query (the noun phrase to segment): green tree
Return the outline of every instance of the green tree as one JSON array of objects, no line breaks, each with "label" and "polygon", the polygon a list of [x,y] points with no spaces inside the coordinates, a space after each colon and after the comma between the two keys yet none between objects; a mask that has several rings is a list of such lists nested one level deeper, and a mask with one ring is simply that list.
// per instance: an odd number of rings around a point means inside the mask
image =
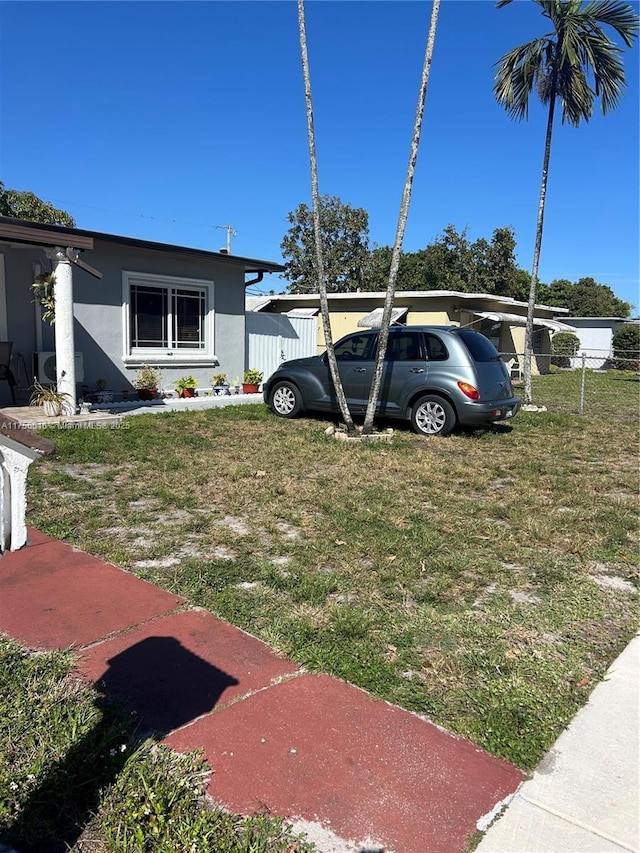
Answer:
[{"label": "green tree", "polygon": [[432,290],[454,290],[464,292],[469,292],[475,290],[477,270],[476,259],[465,228],[460,234],[452,224],[448,224],[437,238],[425,248],[424,271],[425,289]]},{"label": "green tree", "polygon": [[402,195],[386,293],[381,322],[373,381],[371,387],[363,428],[363,434],[371,434],[373,427],[373,423],[381,388],[383,370],[398,274],[402,252],[402,248],[408,215],[413,181],[416,165],[432,59],[440,5],[440,0],[433,0],[432,9],[417,104],[405,181]]},{"label": "green tree", "polygon": [[5,189],[4,183],[0,181],[0,215],[39,223],[75,227],[75,221],[66,211],[57,209],[49,202],[45,202],[33,193],[28,191],[21,191],[10,189]]},{"label": "green tree", "polygon": [[[307,241],[312,237],[315,254],[311,253],[308,246],[304,244],[300,237],[300,246],[304,249],[307,256],[305,266],[301,269],[307,277],[315,273],[315,280],[320,299],[320,304],[329,368],[342,416],[348,433],[354,432],[355,428],[348,406],[339,372],[333,344],[327,294],[327,271],[325,267],[325,248],[328,248],[331,261],[331,273],[339,277],[340,271],[332,266],[336,259],[331,251],[332,245],[325,247],[325,232],[323,228],[323,207],[325,215],[324,223],[326,229],[327,219],[327,210],[337,210],[339,199],[332,200],[325,197],[325,205],[319,194],[319,189],[312,94],[306,35],[304,0],[298,0],[298,23],[306,109],[312,197],[311,226],[311,234],[307,225],[306,235]],[[307,279],[309,285],[314,279]]]},{"label": "green tree", "polygon": [[611,288],[606,285],[598,283],[591,277],[585,277],[573,283],[565,279],[555,280],[542,291],[544,303],[569,309],[571,316],[596,317],[629,317],[631,310],[631,305],[615,296]]},{"label": "green tree", "polygon": [[[524,402],[531,403],[531,366],[533,347],[533,319],[536,300],[548,175],[555,107],[558,101],[562,108],[562,121],[578,127],[581,121],[589,121],[593,112],[594,99],[599,97],[604,114],[617,107],[625,86],[625,77],[620,48],[611,41],[603,27],[611,27],[629,48],[638,32],[638,16],[631,5],[620,0],[590,0],[584,3],[579,0],[533,0],[542,10],[542,15],[551,22],[553,31],[513,49],[500,59],[494,85],[495,98],[515,120],[527,118],[530,93],[535,89],[543,105],[547,107],[547,123],[525,337],[524,382]],[[498,0],[498,9],[508,4],[513,0]]]},{"label": "green tree", "polygon": [[518,284],[518,269],[515,256],[516,243],[514,230],[510,227],[501,227],[494,230],[487,254],[486,274],[488,279],[486,291],[501,296],[517,298]]},{"label": "green tree", "polygon": [[374,292],[384,291],[387,285],[390,268],[391,264],[392,250],[391,246],[381,246],[374,243],[374,247],[370,251],[364,271],[363,275],[362,290]]},{"label": "green tree", "polygon": [[[318,197],[318,207],[323,259],[323,270],[328,292],[351,292],[362,288],[369,259],[368,228],[368,214],[364,209],[345,204],[337,197],[324,195]],[[291,225],[281,244],[285,268],[285,277],[289,280],[288,293],[318,293],[318,277],[314,225],[314,210],[303,203],[287,217]]]}]

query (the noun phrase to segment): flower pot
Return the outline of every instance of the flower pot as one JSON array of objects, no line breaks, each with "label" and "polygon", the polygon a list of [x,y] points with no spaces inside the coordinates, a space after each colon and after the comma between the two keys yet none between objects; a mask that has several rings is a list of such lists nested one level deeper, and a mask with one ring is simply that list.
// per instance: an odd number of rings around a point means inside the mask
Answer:
[{"label": "flower pot", "polygon": [[259,388],[259,384],[247,383],[242,383],[242,390],[244,394],[251,394],[258,393]]},{"label": "flower pot", "polygon": [[182,398],[192,398],[196,396],[195,388],[184,388],[180,390],[179,395]]},{"label": "flower pot", "polygon": [[156,399],[157,395],[157,388],[143,388],[138,390],[138,398],[143,401],[147,401]]},{"label": "flower pot", "polygon": [[62,411],[62,403],[59,401],[49,400],[45,400],[43,403],[44,414],[49,417],[57,417],[61,415]]}]

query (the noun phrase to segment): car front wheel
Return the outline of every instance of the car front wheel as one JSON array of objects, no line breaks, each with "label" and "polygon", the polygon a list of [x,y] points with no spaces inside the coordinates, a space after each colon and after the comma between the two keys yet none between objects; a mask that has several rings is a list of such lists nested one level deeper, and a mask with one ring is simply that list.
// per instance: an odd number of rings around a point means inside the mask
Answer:
[{"label": "car front wheel", "polygon": [[282,381],[276,383],[270,391],[269,400],[269,406],[272,412],[281,417],[288,418],[292,418],[299,414],[303,407],[303,401],[299,389],[291,383]]},{"label": "car front wheel", "polygon": [[451,404],[443,398],[436,395],[427,395],[417,400],[411,411],[411,427],[417,434],[429,436],[445,436],[451,433],[456,424],[456,414]]}]

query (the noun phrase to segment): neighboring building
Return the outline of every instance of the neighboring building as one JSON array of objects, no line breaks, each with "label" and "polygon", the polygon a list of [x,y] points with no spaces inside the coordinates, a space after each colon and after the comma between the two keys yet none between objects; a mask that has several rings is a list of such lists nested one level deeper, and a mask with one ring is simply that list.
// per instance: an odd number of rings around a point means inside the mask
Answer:
[{"label": "neighboring building", "polygon": [[571,360],[573,368],[581,365],[583,353],[586,357],[586,366],[593,369],[603,368],[613,356],[613,348],[612,344],[613,336],[617,331],[627,325],[640,325],[640,320],[633,320],[617,317],[563,317],[563,321],[571,325],[580,341],[580,347],[577,357]]},{"label": "neighboring building", "polygon": [[[93,388],[100,378],[117,394],[130,389],[140,365],[147,364],[162,368],[162,387],[171,390],[176,379],[185,374],[193,374],[204,388],[209,386],[215,367],[232,377],[241,376],[247,366],[245,355],[245,286],[261,281],[264,274],[283,271],[278,263],[90,231],[45,225],[0,216],[0,341],[12,341],[11,373],[17,378],[22,405],[35,376],[43,381],[57,380],[64,387],[70,375],[76,380],[69,383],[75,397]],[[30,286],[38,274],[55,271],[56,325],[41,322],[41,307],[35,304]],[[1,382],[0,401],[10,400],[9,382]]]},{"label": "neighboring building", "polygon": [[[478,330],[492,341],[508,362],[515,363],[524,350],[524,327],[526,322],[527,304],[510,298],[487,294],[450,291],[399,291],[394,296],[393,323],[410,325],[424,324],[469,326]],[[385,296],[383,292],[329,293],[328,298],[332,332],[335,341],[360,327],[376,327],[380,324]],[[251,312],[270,312],[297,318],[314,316],[316,320],[316,353],[324,350],[324,336],[319,310],[319,294],[292,295],[276,294],[247,300],[247,310]],[[537,304],[534,322],[534,352],[547,357],[538,359],[537,369],[544,373],[548,368],[551,333],[558,331],[574,331],[573,327],[554,318],[568,309]]]}]

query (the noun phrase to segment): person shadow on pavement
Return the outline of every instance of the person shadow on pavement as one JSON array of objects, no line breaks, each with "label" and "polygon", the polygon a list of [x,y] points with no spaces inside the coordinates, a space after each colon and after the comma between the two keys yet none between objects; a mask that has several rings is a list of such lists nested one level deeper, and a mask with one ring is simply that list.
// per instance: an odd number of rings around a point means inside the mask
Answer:
[{"label": "person shadow on pavement", "polygon": [[108,667],[94,685],[99,692],[95,703],[100,712],[99,722],[71,747],[64,757],[51,766],[39,786],[32,792],[25,807],[7,829],[0,833],[0,841],[14,845],[18,853],[64,853],[75,845],[99,805],[101,792],[114,782],[132,750],[149,737],[160,740],[170,732],[195,720],[215,707],[225,690],[238,683],[236,679],[194,654],[173,637],[153,636],[141,641],[108,660]]}]

